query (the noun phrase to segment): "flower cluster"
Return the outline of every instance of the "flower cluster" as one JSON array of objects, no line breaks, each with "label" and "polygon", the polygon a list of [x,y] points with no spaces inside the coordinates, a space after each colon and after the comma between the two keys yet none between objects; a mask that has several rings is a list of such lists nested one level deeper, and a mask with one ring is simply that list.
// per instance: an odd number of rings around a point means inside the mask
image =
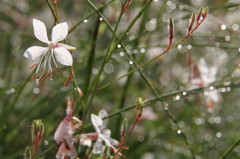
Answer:
[{"label": "flower cluster", "polygon": [[67,105],[66,116],[61,122],[55,132],[54,137],[55,140],[58,144],[58,151],[56,155],[56,159],[64,159],[69,156],[70,156],[71,159],[76,157],[77,153],[73,143],[77,143],[79,141],[80,145],[91,147],[94,140],[95,142],[92,152],[95,154],[102,154],[106,146],[110,148],[115,152],[116,148],[119,144],[120,143],[116,140],[111,138],[111,131],[108,129],[106,129],[107,120],[103,121],[103,118],[107,116],[107,112],[105,110],[101,110],[98,115],[98,116],[94,114],[91,114],[91,118],[92,124],[96,132],[86,133],[74,136],[75,131],[81,127],[82,126],[82,122],[78,118],[73,116],[73,104],[68,97],[67,101]]}]

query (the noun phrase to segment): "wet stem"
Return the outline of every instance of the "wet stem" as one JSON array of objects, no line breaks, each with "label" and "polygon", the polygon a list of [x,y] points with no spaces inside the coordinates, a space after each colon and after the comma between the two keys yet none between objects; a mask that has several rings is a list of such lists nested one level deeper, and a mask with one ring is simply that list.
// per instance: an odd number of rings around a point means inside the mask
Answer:
[{"label": "wet stem", "polygon": [[[107,49],[105,55],[104,60],[102,64],[98,74],[94,80],[93,83],[93,87],[91,88],[92,96],[91,94],[90,99],[87,105],[88,105],[88,106],[84,114],[85,115],[84,118],[83,122],[84,124],[88,116],[90,108],[91,108],[94,96],[95,96],[97,86],[104,68],[105,64],[108,62],[109,58],[110,56],[111,58],[111,51],[110,53],[111,46],[115,38],[116,33],[119,25],[122,18],[123,14],[119,13],[121,14],[118,16],[116,25],[114,30],[113,33],[112,37],[110,41]],[[97,12],[99,12],[92,2],[88,0],[85,1]]]}]

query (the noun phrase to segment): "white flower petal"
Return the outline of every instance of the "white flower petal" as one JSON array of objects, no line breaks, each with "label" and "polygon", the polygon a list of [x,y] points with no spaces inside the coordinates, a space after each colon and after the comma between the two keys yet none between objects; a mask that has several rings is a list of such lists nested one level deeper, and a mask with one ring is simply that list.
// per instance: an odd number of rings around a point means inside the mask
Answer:
[{"label": "white flower petal", "polygon": [[65,137],[69,135],[69,131],[71,131],[71,126],[68,121],[64,120],[59,124],[59,125],[56,131],[55,132],[54,136],[54,140],[58,143],[64,140]]},{"label": "white flower petal", "polygon": [[62,65],[71,66],[72,66],[73,61],[72,56],[68,50],[67,50],[63,47],[58,47],[54,49],[54,54],[57,62],[61,63]]},{"label": "white flower petal", "polygon": [[111,142],[111,138],[102,134],[100,134],[99,137],[100,138],[104,141],[106,146],[111,147],[112,146]]},{"label": "white flower petal", "polygon": [[46,27],[44,23],[38,20],[34,19],[33,20],[33,25],[35,37],[39,40],[43,42],[48,44],[49,42],[47,35],[47,32]]},{"label": "white flower petal", "polygon": [[104,129],[102,132],[102,134],[108,137],[111,137],[111,131],[108,129]]},{"label": "white flower petal", "polygon": [[65,145],[66,144],[62,143],[59,148],[57,152],[56,157],[58,159],[64,159],[67,155],[68,152],[67,151],[65,147]]},{"label": "white flower petal", "polygon": [[70,158],[73,159],[77,156],[77,153],[75,148],[74,145],[73,141],[74,141],[72,137],[73,136],[69,137],[68,137],[64,140],[67,142],[69,149],[70,147],[69,154]]},{"label": "white flower petal", "polygon": [[90,139],[86,138],[80,138],[80,145],[82,145],[86,146],[91,147],[92,143],[92,141]]},{"label": "white flower petal", "polygon": [[108,116],[107,112],[105,111],[107,110],[101,109],[103,110],[99,111],[98,116],[103,119],[103,118]]},{"label": "white flower petal", "polygon": [[52,30],[52,42],[55,43],[56,43],[65,39],[68,33],[68,24],[65,22],[61,23],[60,23],[54,26]]},{"label": "white flower petal", "polygon": [[92,150],[93,154],[98,154],[102,153],[104,149],[104,145],[102,144],[102,140],[100,139],[98,139],[94,145],[93,150],[93,152]]},{"label": "white flower petal", "polygon": [[35,46],[33,46],[29,48],[25,51],[23,56],[29,59],[34,60],[39,57],[45,53],[47,53],[45,52],[49,49],[45,47]]},{"label": "white flower petal", "polygon": [[103,122],[101,118],[93,114],[91,114],[91,120],[95,130],[96,130],[96,132],[100,133],[100,131],[99,127],[103,125]]}]

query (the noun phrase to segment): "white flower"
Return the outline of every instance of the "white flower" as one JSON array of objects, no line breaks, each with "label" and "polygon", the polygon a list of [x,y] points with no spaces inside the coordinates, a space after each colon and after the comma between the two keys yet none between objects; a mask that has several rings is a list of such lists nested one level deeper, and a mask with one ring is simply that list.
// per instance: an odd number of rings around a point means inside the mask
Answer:
[{"label": "white flower", "polygon": [[[93,153],[95,154],[99,154],[103,152],[105,146],[107,146],[113,149],[113,150],[116,149],[114,146],[118,146],[119,144],[120,143],[116,140],[111,138],[111,131],[109,129],[105,129],[106,123],[101,119],[107,116],[107,114],[105,110],[101,110],[103,111],[100,111],[98,116],[93,114],[91,114],[91,119],[93,126],[95,130],[98,135],[98,137],[95,144],[93,148]],[[103,146],[103,141],[106,144],[104,145]]]},{"label": "white flower", "polygon": [[203,81],[204,86],[207,86],[212,83],[216,81],[217,67],[213,66],[211,67],[207,66],[207,65],[204,59],[202,58],[201,58],[199,63],[199,67],[200,75]]},{"label": "white flower", "polygon": [[[212,83],[216,81],[217,69],[217,67],[213,66],[210,67],[208,66],[203,58],[201,58],[199,64],[199,68],[200,76],[202,81],[202,85],[206,87],[207,86],[208,86]],[[207,90],[206,98],[206,102],[207,104],[210,108],[214,107],[215,104],[220,102],[222,99],[217,89],[213,89],[208,91]]]},{"label": "white flower", "polygon": [[45,24],[39,20],[33,19],[33,25],[35,37],[42,42],[47,44],[49,46],[47,47],[33,46],[29,48],[25,51],[23,56],[29,59],[34,60],[40,57],[41,57],[36,69],[36,70],[35,76],[34,74],[35,79],[39,71],[41,65],[43,62],[43,71],[41,75],[37,80],[37,82],[44,77],[44,76],[47,72],[47,76],[51,76],[49,77],[52,78],[52,68],[51,66],[52,60],[58,70],[58,67],[57,62],[63,65],[68,66],[72,66],[73,60],[71,54],[68,50],[75,50],[76,48],[65,44],[59,43],[61,41],[65,39],[68,33],[68,25],[66,22],[60,23],[54,26],[52,30],[51,35],[52,41],[48,40],[47,32]]}]

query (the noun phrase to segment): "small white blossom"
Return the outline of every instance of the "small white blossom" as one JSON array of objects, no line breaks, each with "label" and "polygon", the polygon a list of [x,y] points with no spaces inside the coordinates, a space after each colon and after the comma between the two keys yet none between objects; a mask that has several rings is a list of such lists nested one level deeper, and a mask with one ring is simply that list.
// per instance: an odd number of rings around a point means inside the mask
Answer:
[{"label": "small white blossom", "polygon": [[[119,142],[116,140],[111,138],[111,131],[109,129],[105,129],[106,125],[106,123],[101,119],[107,116],[107,114],[105,110],[101,110],[103,111],[100,111],[98,116],[94,114],[91,114],[91,120],[95,130],[98,136],[98,137],[95,144],[93,148],[93,152],[94,154],[98,154],[102,153],[105,147],[106,146],[107,146],[113,149],[113,150],[117,149],[114,147],[119,145]],[[103,146],[103,141],[106,144],[104,145]]]},{"label": "small white blossom", "polygon": [[23,56],[29,59],[34,60],[40,57],[40,60],[38,64],[33,66],[37,66],[35,76],[34,74],[35,79],[39,71],[41,65],[43,62],[43,71],[39,78],[35,80],[37,81],[37,82],[44,77],[44,76],[47,72],[47,76],[51,76],[49,77],[52,78],[52,65],[51,67],[52,60],[58,70],[58,67],[57,62],[63,65],[68,66],[72,66],[73,60],[71,54],[68,50],[75,50],[76,48],[59,42],[63,40],[67,37],[68,31],[68,25],[66,22],[60,23],[54,26],[52,30],[51,35],[52,41],[48,40],[47,32],[45,24],[39,20],[33,19],[33,26],[35,37],[42,42],[47,44],[49,46],[47,47],[33,46],[29,48],[25,51]]},{"label": "small white blossom", "polygon": [[[198,87],[201,86],[206,87],[210,85],[212,83],[216,81],[217,69],[217,67],[213,66],[211,66],[211,67],[207,65],[205,60],[202,57],[199,62],[198,68],[199,72],[199,76],[195,77],[196,78],[191,79],[190,83],[194,86]],[[215,104],[220,102],[222,100],[220,95],[218,91],[215,89],[207,91],[206,98],[206,102],[209,107],[214,107]]]}]

